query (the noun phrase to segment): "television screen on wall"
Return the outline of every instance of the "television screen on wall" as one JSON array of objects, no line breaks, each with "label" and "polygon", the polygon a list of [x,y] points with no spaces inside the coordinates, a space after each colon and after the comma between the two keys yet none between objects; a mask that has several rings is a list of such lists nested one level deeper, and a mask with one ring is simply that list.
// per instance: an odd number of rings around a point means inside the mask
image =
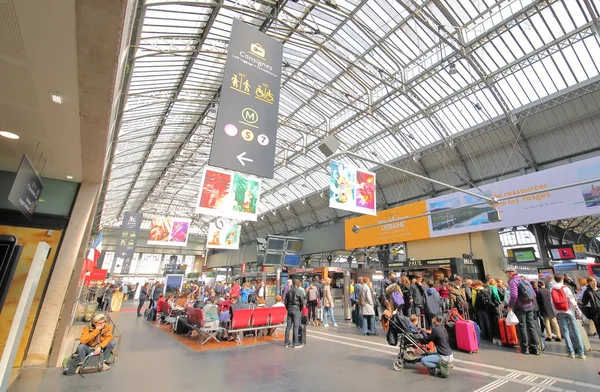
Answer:
[{"label": "television screen on wall", "polygon": [[558,245],[554,246],[548,246],[552,260],[572,260],[576,258],[574,250],[572,245]]},{"label": "television screen on wall", "polygon": [[537,260],[535,254],[535,250],[532,246],[528,248],[520,248],[512,249],[513,255],[515,262],[521,263],[536,262]]}]

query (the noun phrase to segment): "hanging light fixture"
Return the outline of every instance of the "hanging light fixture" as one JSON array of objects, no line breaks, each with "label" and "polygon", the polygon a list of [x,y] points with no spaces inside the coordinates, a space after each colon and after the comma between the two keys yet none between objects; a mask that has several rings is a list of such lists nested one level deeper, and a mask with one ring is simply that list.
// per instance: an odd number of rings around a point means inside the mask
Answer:
[{"label": "hanging light fixture", "polygon": [[448,67],[448,72],[451,76],[452,75],[458,74],[458,71],[455,64],[454,63],[450,63]]}]

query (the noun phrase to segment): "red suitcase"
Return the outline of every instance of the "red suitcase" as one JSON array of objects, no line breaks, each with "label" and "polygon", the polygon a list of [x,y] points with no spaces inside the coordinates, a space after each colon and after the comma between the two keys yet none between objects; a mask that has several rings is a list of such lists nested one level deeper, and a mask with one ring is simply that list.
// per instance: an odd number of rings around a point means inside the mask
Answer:
[{"label": "red suitcase", "polygon": [[500,335],[501,341],[504,346],[513,347],[519,344],[516,326],[507,326],[505,317],[499,320],[499,325]]},{"label": "red suitcase", "polygon": [[458,349],[465,352],[470,353],[478,352],[478,343],[477,336],[475,328],[474,323],[470,321],[465,321],[459,320],[455,322],[455,326],[457,342]]}]

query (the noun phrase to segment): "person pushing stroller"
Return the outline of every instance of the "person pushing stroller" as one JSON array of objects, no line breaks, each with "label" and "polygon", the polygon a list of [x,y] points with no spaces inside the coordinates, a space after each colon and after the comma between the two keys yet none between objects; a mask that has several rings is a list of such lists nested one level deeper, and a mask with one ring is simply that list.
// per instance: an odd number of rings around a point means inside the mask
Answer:
[{"label": "person pushing stroller", "polygon": [[426,343],[434,342],[437,352],[421,358],[421,363],[428,368],[431,375],[438,375],[441,377],[446,378],[449,376],[451,368],[453,367],[452,363],[454,359],[452,351],[450,347],[448,334],[444,326],[442,316],[438,314],[432,318],[433,326],[431,333],[421,339],[421,343],[428,344]]}]

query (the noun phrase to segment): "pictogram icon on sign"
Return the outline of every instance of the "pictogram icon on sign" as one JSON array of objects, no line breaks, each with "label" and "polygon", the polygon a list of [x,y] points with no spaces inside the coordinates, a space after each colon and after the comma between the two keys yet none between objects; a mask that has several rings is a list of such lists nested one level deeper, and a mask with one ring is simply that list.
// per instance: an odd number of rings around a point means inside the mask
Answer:
[{"label": "pictogram icon on sign", "polygon": [[246,153],[247,152],[243,152],[236,157],[242,166],[245,166],[245,162],[253,162],[253,159],[247,158],[245,157]]},{"label": "pictogram icon on sign", "polygon": [[265,59],[266,52],[265,51],[265,50],[260,43],[252,43],[250,47],[250,53],[260,58]]},{"label": "pictogram icon on sign", "polygon": [[248,108],[246,108],[242,110],[242,120],[240,120],[240,122],[246,125],[256,128],[259,128],[255,125],[258,121],[259,117],[258,118],[258,114],[254,109]]}]

